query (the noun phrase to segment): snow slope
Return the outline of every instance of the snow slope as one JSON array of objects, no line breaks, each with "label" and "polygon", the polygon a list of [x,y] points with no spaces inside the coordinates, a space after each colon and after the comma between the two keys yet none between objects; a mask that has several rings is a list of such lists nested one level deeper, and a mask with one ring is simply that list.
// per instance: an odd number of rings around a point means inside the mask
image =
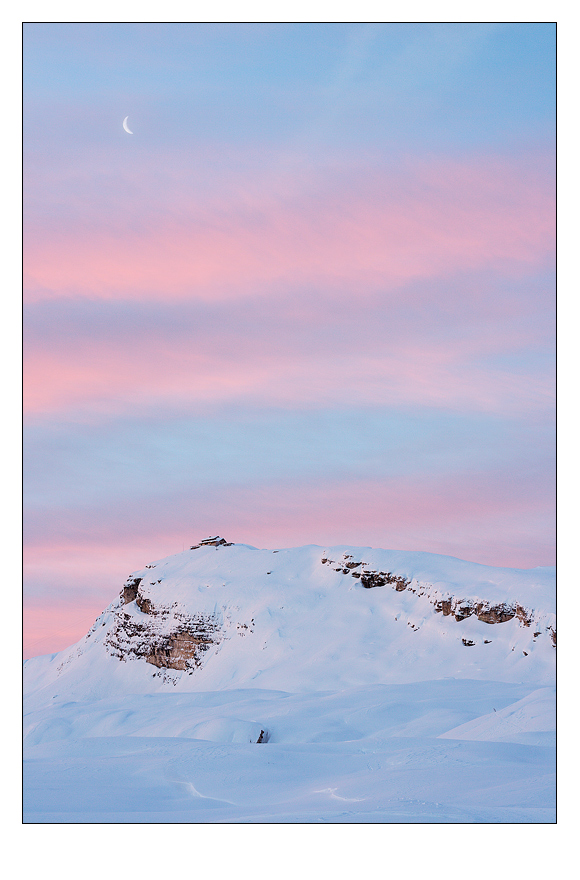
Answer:
[{"label": "snow slope", "polygon": [[504,570],[431,554],[344,547],[267,550],[220,543],[203,546],[154,562],[129,577],[118,599],[105,610],[85,637],[69,650],[25,662],[25,821],[200,822],[477,822],[554,822],[554,570]]}]

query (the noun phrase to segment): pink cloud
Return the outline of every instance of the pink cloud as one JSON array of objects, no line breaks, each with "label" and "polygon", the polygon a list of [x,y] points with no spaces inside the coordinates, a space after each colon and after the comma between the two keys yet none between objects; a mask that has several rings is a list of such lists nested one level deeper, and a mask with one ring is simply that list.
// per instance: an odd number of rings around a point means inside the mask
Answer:
[{"label": "pink cloud", "polygon": [[398,168],[392,172],[345,172],[317,180],[299,173],[293,183],[286,172],[278,179],[270,173],[245,180],[242,176],[229,195],[211,199],[185,187],[163,195],[163,204],[134,202],[135,221],[122,224],[104,212],[90,227],[53,220],[50,228],[28,224],[25,239],[25,273],[31,298],[62,294],[163,299],[234,297],[271,289],[272,285],[290,282],[296,285],[318,283],[339,289],[346,284],[375,288],[480,268],[526,272],[544,262],[554,250],[554,193],[542,179],[507,163],[485,161],[470,164],[436,161]]},{"label": "pink cloud", "polygon": [[[25,412],[39,413],[87,405],[113,412],[159,404],[180,406],[206,402],[242,402],[284,406],[338,405],[355,398],[359,405],[414,405],[443,406],[492,412],[539,412],[552,405],[554,389],[551,378],[529,371],[521,375],[497,368],[479,366],[473,358],[501,351],[501,346],[513,349],[526,340],[526,332],[500,331],[491,340],[486,331],[478,338],[440,341],[387,337],[381,345],[360,345],[358,337],[339,336],[320,343],[319,349],[293,351],[281,331],[277,349],[254,338],[254,345],[237,346],[234,331],[225,329],[198,343],[187,338],[165,339],[162,334],[135,350],[122,339],[113,339],[107,344],[89,340],[83,346],[31,348],[25,363]],[[226,355],[229,340],[232,350]]]},{"label": "pink cloud", "polygon": [[96,599],[86,605],[62,604],[57,607],[50,601],[23,607],[23,655],[24,659],[45,654],[53,653],[62,650],[76,642],[85,635],[103,609]]}]

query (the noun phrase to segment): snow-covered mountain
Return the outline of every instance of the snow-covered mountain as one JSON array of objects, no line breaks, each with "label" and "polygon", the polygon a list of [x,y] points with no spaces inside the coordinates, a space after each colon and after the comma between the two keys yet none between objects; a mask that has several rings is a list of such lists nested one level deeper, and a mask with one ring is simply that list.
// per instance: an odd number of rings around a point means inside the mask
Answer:
[{"label": "snow-covered mountain", "polygon": [[26,690],[41,688],[46,699],[64,691],[82,699],[127,692],[192,691],[247,687],[277,688],[306,691],[381,683],[399,683],[446,677],[553,683],[555,658],[554,569],[512,570],[485,566],[433,554],[341,546],[264,550],[215,538],[182,553],[152,563],[128,577],[119,597],[105,610],[82,641],[54,656],[29,660],[25,665]]},{"label": "snow-covered mountain", "polygon": [[[59,777],[57,804],[45,798],[46,781],[65,758],[90,776],[95,747],[112,759],[119,749],[140,767],[122,789],[139,821],[269,821],[264,796],[276,821],[314,821],[312,814],[350,802],[349,817],[330,821],[550,821],[554,790],[544,782],[551,772],[556,631],[554,569],[515,570],[485,566],[433,554],[344,546],[262,550],[216,538],[206,539],[183,553],[150,563],[127,579],[118,596],[77,644],[58,654],[27,660],[24,667],[25,739],[32,782],[28,800],[31,821],[68,821],[80,808],[74,773]],[[159,755],[194,746],[200,761],[194,775],[208,764],[208,743],[226,744],[234,767],[237,751],[267,743],[266,773],[282,744],[315,743],[341,771],[328,771],[317,789],[311,791],[312,766],[294,753],[294,784],[270,793],[234,795],[224,780],[221,763],[204,779],[205,795],[182,769],[170,785],[192,787],[185,807],[174,791],[174,809],[181,817],[142,818],[142,766],[136,756],[144,742],[164,744],[149,768],[152,773]],[[352,773],[360,752],[383,756],[377,767],[388,767],[408,737],[431,743],[434,768],[461,742],[468,763],[485,758],[485,785],[497,774],[500,788],[513,770],[516,788],[524,793],[518,820],[510,806],[503,818],[490,819],[490,804],[497,806],[498,791],[484,797],[468,820],[449,775],[445,796],[453,806],[445,813],[413,809],[408,819],[389,819],[401,811],[401,797],[391,794],[385,809],[385,784],[376,775],[339,796],[336,780]],[[540,750],[537,764],[523,780],[521,754],[510,767],[496,755],[499,745]],[[82,821],[99,821],[99,794],[96,799]],[[167,780],[167,760],[158,771]],[[520,803],[510,788],[508,802]],[[125,816],[102,821],[133,821]],[[70,818],[54,818],[59,809]]]}]

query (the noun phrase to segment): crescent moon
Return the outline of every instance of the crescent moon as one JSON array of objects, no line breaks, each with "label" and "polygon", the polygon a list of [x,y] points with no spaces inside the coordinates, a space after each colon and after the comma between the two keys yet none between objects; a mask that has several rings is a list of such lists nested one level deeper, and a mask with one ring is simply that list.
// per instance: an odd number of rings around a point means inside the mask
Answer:
[{"label": "crescent moon", "polygon": [[123,121],[123,127],[126,132],[130,134],[134,134],[133,133],[129,128],[127,124],[128,117],[127,115]]}]

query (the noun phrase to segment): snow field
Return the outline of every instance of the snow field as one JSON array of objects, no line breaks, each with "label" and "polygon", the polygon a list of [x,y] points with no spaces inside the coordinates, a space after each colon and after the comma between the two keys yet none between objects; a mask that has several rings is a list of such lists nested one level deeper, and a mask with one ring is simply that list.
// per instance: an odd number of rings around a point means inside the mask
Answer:
[{"label": "snow field", "polygon": [[[509,571],[426,554],[349,547],[323,548],[313,546],[276,551],[236,545],[200,548],[158,561],[133,575],[141,579],[140,594],[156,611],[146,614],[133,602],[113,601],[84,638],[66,651],[25,662],[25,822],[344,823],[551,823],[555,821],[554,733],[555,724],[553,570]],[[168,635],[188,615],[212,615],[219,623],[219,638],[204,655],[199,669],[161,669],[130,653],[113,657],[107,642],[118,620]],[[435,612],[434,602],[442,597],[493,603],[519,603],[535,615],[529,627],[516,618],[492,625],[471,616],[461,620]],[[346,562],[365,562],[367,570],[392,572],[409,580],[408,588],[398,592],[391,584],[366,590],[345,566]]]}]

